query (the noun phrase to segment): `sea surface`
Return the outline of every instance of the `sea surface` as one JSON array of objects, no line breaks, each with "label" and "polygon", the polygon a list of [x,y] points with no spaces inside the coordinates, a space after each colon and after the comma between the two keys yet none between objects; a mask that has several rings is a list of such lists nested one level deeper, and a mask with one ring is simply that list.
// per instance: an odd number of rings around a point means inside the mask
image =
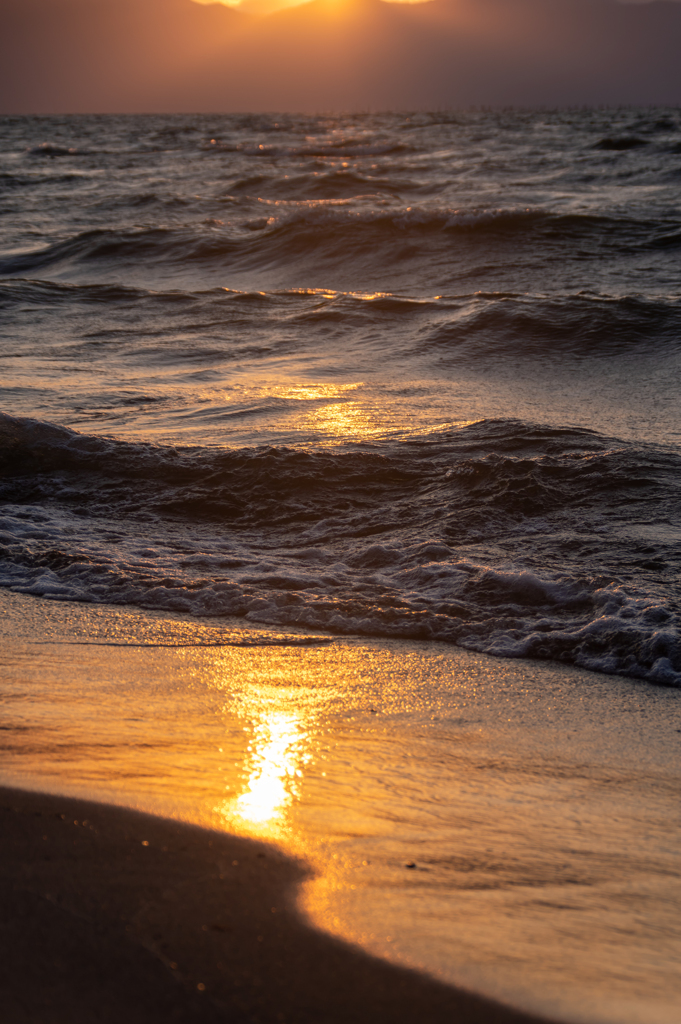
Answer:
[{"label": "sea surface", "polygon": [[681,686],[681,648],[678,638],[681,554],[681,110],[621,110],[324,116],[254,115],[10,117],[1,119],[0,382],[0,584],[17,592],[59,600],[129,605],[199,617],[240,616],[253,623],[349,636],[436,641],[512,658],[550,659],[667,686]]},{"label": "sea surface", "polygon": [[309,117],[222,116],[20,117],[0,119],[0,625],[3,783],[117,802],[271,840],[313,865],[298,905],[317,924],[376,953],[569,1024],[678,1024],[680,1013],[679,632],[681,540],[681,113],[679,109]]}]

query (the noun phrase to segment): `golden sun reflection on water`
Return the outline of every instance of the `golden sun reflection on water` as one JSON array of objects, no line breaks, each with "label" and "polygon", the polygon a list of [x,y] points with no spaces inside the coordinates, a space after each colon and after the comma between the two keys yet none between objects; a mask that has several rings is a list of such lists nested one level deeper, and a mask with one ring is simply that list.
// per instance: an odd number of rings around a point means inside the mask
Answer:
[{"label": "golden sun reflection on water", "polygon": [[321,400],[338,397],[347,392],[363,387],[363,382],[339,383],[281,384],[265,386],[261,389],[265,395],[271,395],[281,398],[305,401],[314,400]]},{"label": "golden sun reflection on water", "polygon": [[242,713],[247,722],[244,728],[252,734],[243,768],[246,779],[242,792],[221,802],[214,810],[224,823],[233,829],[260,837],[281,838],[288,828],[290,812],[295,801],[299,799],[305,769],[313,759],[312,727],[316,714],[297,689],[293,691],[273,686],[259,688],[251,695]]},{"label": "golden sun reflection on water", "polygon": [[239,818],[257,827],[267,826],[283,818],[294,797],[297,784],[302,776],[302,767],[311,757],[304,749],[307,736],[300,716],[279,711],[269,713],[256,727],[253,746],[252,767],[246,790],[235,800],[235,809]]},{"label": "golden sun reflection on water", "polygon": [[326,405],[309,413],[305,421],[307,426],[333,435],[354,437],[380,433],[384,428],[384,424],[372,416],[372,410],[358,403],[350,401]]},{"label": "golden sun reflection on water", "polygon": [[[392,426],[391,413],[388,407],[380,408],[374,404],[348,398],[349,393],[361,391],[365,384],[360,381],[345,383],[275,384],[263,385],[258,389],[260,398],[274,397],[301,403],[301,413],[297,415],[297,428],[303,430],[315,430],[334,437],[345,436],[352,438],[364,437],[382,432]],[[313,403],[314,407],[309,409],[309,403]]]}]

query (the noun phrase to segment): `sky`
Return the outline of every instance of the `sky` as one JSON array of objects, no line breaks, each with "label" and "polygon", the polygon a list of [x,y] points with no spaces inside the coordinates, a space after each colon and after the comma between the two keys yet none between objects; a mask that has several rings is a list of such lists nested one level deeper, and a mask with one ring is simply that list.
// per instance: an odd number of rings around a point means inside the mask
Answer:
[{"label": "sky", "polygon": [[473,106],[557,106],[681,104],[681,62],[677,56],[681,37],[681,3],[670,0],[625,4],[612,0],[428,0],[422,3],[387,3],[382,0],[315,0],[278,11],[269,8],[291,0],[242,0],[238,7],[181,0],[0,0],[0,113],[214,112],[257,111],[323,112],[327,111],[466,108]]},{"label": "sky", "polygon": [[[299,6],[311,0],[193,0],[193,2],[206,5],[218,3],[244,11],[257,14],[265,14],[289,7]],[[401,3],[419,3],[428,2],[428,0],[386,0],[386,2]],[[625,3],[648,3],[652,0],[620,0]]]}]

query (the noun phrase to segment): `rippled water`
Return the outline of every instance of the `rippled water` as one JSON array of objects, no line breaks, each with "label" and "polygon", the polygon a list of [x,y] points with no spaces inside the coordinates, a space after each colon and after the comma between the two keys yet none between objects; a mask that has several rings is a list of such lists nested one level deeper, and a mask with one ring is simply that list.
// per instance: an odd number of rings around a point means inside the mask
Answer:
[{"label": "rippled water", "polygon": [[677,110],[328,117],[198,116],[4,118],[0,156],[4,238],[0,261],[3,414],[0,423],[2,584],[21,592],[62,599],[118,603],[347,634],[439,640],[502,655],[550,658],[675,686],[680,684],[679,610],[681,422],[679,396],[681,309],[679,298],[681,116]]}]

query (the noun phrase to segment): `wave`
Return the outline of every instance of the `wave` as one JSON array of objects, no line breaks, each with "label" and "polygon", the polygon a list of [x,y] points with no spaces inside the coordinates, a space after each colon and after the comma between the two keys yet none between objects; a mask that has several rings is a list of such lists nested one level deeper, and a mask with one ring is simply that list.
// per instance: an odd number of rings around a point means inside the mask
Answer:
[{"label": "wave", "polygon": [[622,136],[620,137],[606,137],[599,141],[593,148],[606,151],[626,151],[643,147],[649,145],[649,142],[636,136]]},{"label": "wave", "polygon": [[363,174],[357,168],[335,169],[322,169],[284,176],[276,173],[259,173],[237,178],[230,182],[225,193],[225,198],[245,196],[254,197],[265,197],[269,195],[279,200],[293,199],[303,201],[314,199],[354,198],[359,195],[371,194],[377,196],[384,194],[392,196],[420,189],[419,185],[410,179],[398,176],[392,167],[390,175]]},{"label": "wave", "polygon": [[[353,332],[376,350],[382,348],[391,356],[477,362],[490,356],[536,356],[607,357],[633,350],[673,353],[681,343],[681,299],[656,295],[612,295],[583,292],[559,295],[496,292],[418,297],[387,293],[362,293],[312,289],[285,289],[265,292],[220,288],[191,291],[178,289],[152,290],[120,284],[74,284],[22,278],[0,280],[0,309],[23,316],[27,305],[43,311],[65,309],[107,308],[108,328],[102,332],[90,328],[84,346],[98,345],[100,337],[128,347],[131,352],[154,345],[159,359],[181,354],[176,335],[182,328],[184,360],[199,354],[192,340],[213,327],[210,345],[203,338],[201,353],[223,359],[272,354],[273,349],[300,352],[316,343],[310,328]],[[127,333],[141,314],[154,316],[154,334],[145,344]],[[24,337],[18,328],[13,343],[34,354],[39,344],[39,333],[34,322]],[[55,346],[50,320],[45,320],[51,352]],[[83,346],[69,338],[71,357]],[[224,328],[233,324],[239,335],[224,335]]]},{"label": "wave", "polygon": [[0,173],[0,190],[8,191],[13,190],[28,190],[41,191],[48,180],[51,187],[66,185],[70,186],[81,184],[83,180],[82,172],[65,172],[62,166],[59,173],[50,172],[48,176],[42,167],[27,174],[20,174]]},{"label": "wave", "polygon": [[51,142],[45,142],[32,147],[27,151],[30,156],[53,158],[81,155],[85,152],[74,147],[69,147],[59,144]]},{"label": "wave", "polygon": [[242,153],[251,157],[279,158],[283,157],[296,158],[318,157],[339,159],[394,155],[415,152],[413,146],[390,139],[381,141],[373,139],[367,140],[360,137],[343,137],[337,139],[288,145],[277,143],[266,143],[250,144],[246,142],[223,142],[218,139],[212,139],[201,147],[205,151],[217,153]]},{"label": "wave", "polygon": [[475,356],[488,352],[548,355],[555,352],[603,356],[614,355],[633,346],[660,347],[677,347],[681,341],[681,302],[678,298],[648,297],[634,295],[612,296],[579,293],[565,296],[512,295],[479,295],[462,302],[448,317],[440,316],[434,326],[421,334],[420,351],[434,349],[447,351],[458,357],[466,347]]},{"label": "wave", "polygon": [[557,214],[537,209],[458,209],[363,205],[360,198],[354,204],[284,203],[251,205],[222,229],[212,220],[209,226],[160,227],[125,230],[94,229],[36,250],[11,254],[0,258],[0,275],[25,275],[67,266],[96,266],[115,272],[146,266],[186,268],[199,263],[223,269],[287,267],[294,260],[310,259],[315,266],[324,259],[337,268],[352,258],[366,258],[378,268],[388,251],[394,252],[395,243],[413,242],[417,247],[408,255],[416,261],[436,246],[443,253],[450,251],[457,235],[484,246],[515,245],[524,240],[535,251],[539,235],[552,245],[573,244],[576,239],[590,240],[598,251],[605,247],[626,249],[678,245],[678,225],[577,214]]},{"label": "wave", "polygon": [[68,262],[81,262],[98,261],[110,263],[129,260],[142,261],[162,255],[163,243],[167,241],[166,250],[170,251],[172,238],[176,233],[166,229],[141,230],[128,232],[105,229],[96,229],[81,233],[63,241],[49,245],[41,249],[10,255],[0,259],[0,274],[8,275],[29,273],[58,266]]},{"label": "wave", "polygon": [[[0,308],[10,308],[15,305],[28,302],[48,309],[58,305],[80,302],[88,304],[106,304],[152,298],[157,294],[148,290],[112,283],[87,285],[36,279],[13,278],[0,281]],[[165,293],[170,301],[178,292]]]},{"label": "wave", "polygon": [[337,633],[438,640],[504,656],[550,658],[668,685],[681,685],[678,572],[681,562],[681,525],[678,502],[679,454],[654,447],[616,442],[589,431],[548,428],[515,421],[486,421],[419,437],[386,437],[368,445],[345,445],[334,448],[171,448],[82,435],[55,425],[3,416],[0,420],[1,585],[51,598],[133,604],[196,615],[240,615],[257,622]]}]

